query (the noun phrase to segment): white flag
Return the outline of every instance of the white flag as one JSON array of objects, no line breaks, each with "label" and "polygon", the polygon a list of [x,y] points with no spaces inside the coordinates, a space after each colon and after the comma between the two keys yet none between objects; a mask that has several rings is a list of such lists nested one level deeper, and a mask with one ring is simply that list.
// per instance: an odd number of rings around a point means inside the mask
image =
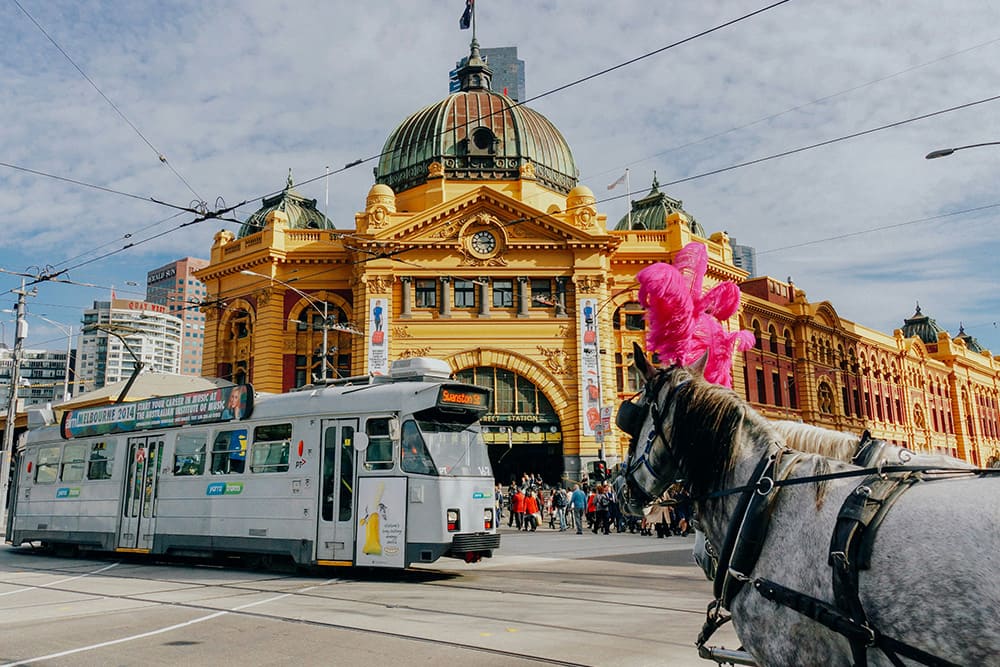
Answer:
[{"label": "white flag", "polygon": [[614,182],[607,186],[607,188],[609,191],[626,182],[627,172],[622,174],[622,176]]}]

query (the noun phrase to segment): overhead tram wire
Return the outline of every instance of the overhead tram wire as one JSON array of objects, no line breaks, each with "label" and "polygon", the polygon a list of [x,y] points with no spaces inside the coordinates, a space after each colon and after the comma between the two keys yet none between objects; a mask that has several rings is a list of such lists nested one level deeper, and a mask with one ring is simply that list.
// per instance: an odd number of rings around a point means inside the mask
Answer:
[{"label": "overhead tram wire", "polygon": [[[585,82],[653,56],[680,45],[730,26],[791,1],[792,0],[779,0],[779,1],[749,13],[700,32],[613,66],[563,85],[522,101],[514,103],[511,107],[521,106],[528,103]],[[55,179],[116,194],[122,195],[138,199],[146,200],[146,198],[131,194],[117,191],[111,189],[45,173],[34,170],[0,162],[0,166],[4,166]],[[327,172],[314,178],[300,181],[298,185],[304,185],[337,174],[364,163],[380,158],[389,153],[384,151],[376,155],[363,159],[359,159],[347,164],[342,168]],[[144,241],[127,245],[116,251],[96,257],[94,261],[108,257],[145,242]],[[472,123],[489,117],[502,111],[496,111],[465,122],[467,126]],[[151,198],[154,202],[163,205],[184,210],[184,207],[164,203]],[[167,233],[183,228],[185,224],[167,231]],[[275,191],[263,196],[268,197],[277,194],[281,191]],[[246,203],[245,201],[238,206],[229,208],[227,212],[240,207]],[[78,71],[87,79],[86,74],[77,66]],[[155,151],[155,147],[147,141],[148,145]],[[199,195],[195,193],[200,202],[203,201]],[[107,101],[117,110],[113,103],[109,100]],[[88,264],[93,262],[87,262],[78,266]],[[63,54],[72,62],[68,55]],[[45,34],[42,28],[38,26],[41,31]],[[151,237],[148,241],[158,237]],[[238,220],[232,221],[241,224]],[[25,15],[31,16],[25,11]],[[62,50],[56,43],[56,47]],[[96,85],[91,82],[97,90]]]},{"label": "overhead tram wire", "polygon": [[653,159],[733,133],[774,119],[786,114],[804,109],[891,79],[995,43],[1000,42],[1000,38],[996,38],[942,56],[851,87],[837,92],[828,94],[812,100],[731,128],[678,145],[649,156],[632,161],[627,164],[609,169],[589,175],[588,178],[595,178],[610,173],[618,173],[624,168]]},{"label": "overhead tram wire", "polygon": [[138,128],[124,113],[96,84],[69,55],[23,6],[18,0],[13,0],[14,3],[80,74],[133,130],[156,155],[159,161],[168,167],[174,174],[201,203],[206,201],[177,170],[170,164],[165,155],[154,146],[143,134]]},{"label": "overhead tram wire", "polygon": [[[459,126],[468,128],[472,124],[527,104],[586,82],[636,63],[748,19],[787,3],[792,0],[779,0],[766,6],[661,47],[612,66],[551,89],[522,101],[513,102],[510,106],[469,119]],[[359,165],[380,159],[394,151],[383,151],[374,155],[347,163],[341,168],[326,172],[321,175],[301,181],[296,185],[306,185],[344,172]],[[278,194],[282,191],[274,191],[264,195],[264,199]],[[408,146],[401,145],[392,150],[402,150]],[[443,136],[446,132],[440,132],[435,137]]]}]

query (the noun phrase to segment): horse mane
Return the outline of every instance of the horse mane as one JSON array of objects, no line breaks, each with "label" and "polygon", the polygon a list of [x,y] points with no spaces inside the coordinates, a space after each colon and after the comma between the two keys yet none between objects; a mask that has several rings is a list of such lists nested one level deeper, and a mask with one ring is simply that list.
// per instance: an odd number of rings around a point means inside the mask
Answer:
[{"label": "horse mane", "polygon": [[[830,459],[850,460],[858,440],[855,436],[795,422],[768,420],[757,412],[741,397],[732,390],[710,382],[692,372],[692,380],[677,389],[673,405],[674,417],[671,424],[672,438],[675,442],[687,444],[680,471],[690,482],[693,496],[708,493],[715,478],[724,478],[732,472],[735,461],[734,455],[739,437],[762,445],[773,444],[802,452],[796,465],[809,465],[809,474],[823,475],[832,471]],[[817,508],[821,507],[830,483],[822,480],[815,486]]]},{"label": "horse mane", "polygon": [[804,423],[787,420],[776,420],[770,422],[770,426],[783,438],[787,446],[798,451],[817,454],[850,463],[856,452],[860,438],[853,434],[840,432]]}]

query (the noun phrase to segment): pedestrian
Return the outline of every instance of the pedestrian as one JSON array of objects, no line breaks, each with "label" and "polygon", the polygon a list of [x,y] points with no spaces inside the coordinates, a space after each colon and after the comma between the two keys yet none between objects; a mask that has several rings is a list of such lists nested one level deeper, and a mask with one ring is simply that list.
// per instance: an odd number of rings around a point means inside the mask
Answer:
[{"label": "pedestrian", "polygon": [[610,531],[610,507],[611,501],[609,491],[607,485],[599,485],[596,492],[595,503],[595,520],[592,529],[593,533],[603,532],[603,534],[608,535]]},{"label": "pedestrian", "polygon": [[512,512],[514,516],[515,525],[517,530],[522,530],[524,527],[525,496],[520,488],[516,488],[512,500]]},{"label": "pedestrian", "polygon": [[558,486],[553,490],[552,497],[552,502],[553,512],[559,525],[559,531],[563,532],[567,529],[566,520],[566,511],[567,501],[564,489]]},{"label": "pedestrian", "polygon": [[538,526],[540,516],[538,500],[535,491],[529,491],[524,499],[524,531],[535,532]]},{"label": "pedestrian", "polygon": [[501,484],[498,481],[495,485],[495,526],[499,527],[502,522],[503,514],[503,510],[504,496]]},{"label": "pedestrian", "polygon": [[596,518],[596,501],[597,495],[595,491],[595,487],[591,487],[588,491],[587,497],[586,514],[587,526],[592,530],[594,529]]},{"label": "pedestrian", "polygon": [[584,515],[587,507],[587,496],[577,483],[575,484],[570,499],[570,506],[572,507],[577,534],[583,534],[582,528],[583,528]]}]

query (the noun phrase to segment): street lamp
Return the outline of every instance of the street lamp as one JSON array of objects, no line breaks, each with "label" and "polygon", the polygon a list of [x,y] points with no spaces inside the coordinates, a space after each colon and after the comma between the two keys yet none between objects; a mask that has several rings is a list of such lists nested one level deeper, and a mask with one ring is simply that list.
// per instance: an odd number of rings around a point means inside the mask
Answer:
[{"label": "street lamp", "polygon": [[1000,145],[1000,141],[995,141],[993,142],[988,142],[935,150],[929,153],[925,157],[925,159],[933,159],[952,155],[955,152],[961,150],[985,146]]},{"label": "street lamp", "polygon": [[323,334],[322,343],[322,373],[321,378],[324,383],[328,380],[328,339],[329,323],[328,308],[329,304],[324,300],[321,308],[319,303],[311,296],[288,283],[279,279],[249,270],[241,270],[240,274],[264,278],[276,282],[295,292],[303,298],[315,308],[322,313],[323,319],[323,323],[322,330]]},{"label": "street lamp", "polygon": [[65,369],[65,373],[63,387],[63,402],[67,401],[69,397],[70,360],[73,331],[73,327],[56,322],[42,315],[28,313],[46,322],[59,328],[67,337],[67,343]]}]

